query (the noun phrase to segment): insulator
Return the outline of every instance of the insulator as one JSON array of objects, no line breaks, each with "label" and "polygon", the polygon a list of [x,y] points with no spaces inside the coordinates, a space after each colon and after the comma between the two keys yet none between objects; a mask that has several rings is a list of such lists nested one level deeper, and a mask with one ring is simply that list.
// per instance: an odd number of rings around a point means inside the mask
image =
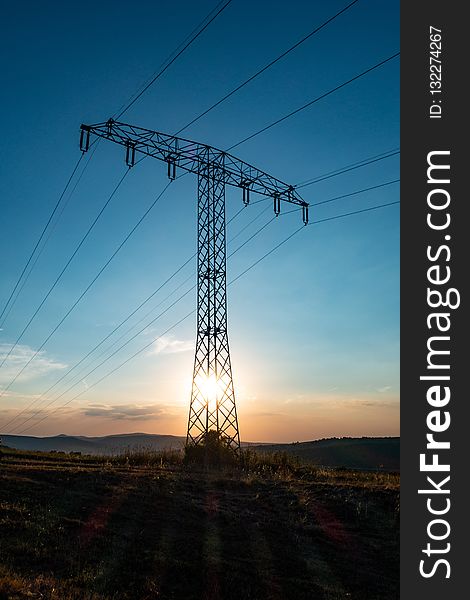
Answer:
[{"label": "insulator", "polygon": [[167,162],[168,168],[168,178],[173,181],[176,177],[176,163],[174,159],[170,158],[169,158]]},{"label": "insulator", "polygon": [[280,196],[279,194],[275,194],[274,197],[274,210],[275,216],[278,216],[280,213]]},{"label": "insulator", "polygon": [[80,136],[80,150],[83,152],[87,152],[89,148],[90,137],[90,133],[89,129],[85,129],[82,125]]},{"label": "insulator", "polygon": [[128,141],[126,144],[126,163],[129,168],[133,167],[135,163],[135,144],[132,142]]},{"label": "insulator", "polygon": [[307,203],[306,205],[302,205],[302,213],[303,221],[304,225],[308,225],[309,221],[309,207]]},{"label": "insulator", "polygon": [[107,134],[110,135],[112,134],[112,127],[115,121],[113,120],[115,119],[110,118],[106,123],[107,130]]},{"label": "insulator", "polygon": [[248,179],[241,179],[240,182],[240,187],[242,188],[243,192],[243,202],[246,207],[250,202],[250,186],[253,182]]},{"label": "insulator", "polygon": [[248,187],[243,187],[243,202],[246,207],[249,204],[250,200],[250,191]]}]

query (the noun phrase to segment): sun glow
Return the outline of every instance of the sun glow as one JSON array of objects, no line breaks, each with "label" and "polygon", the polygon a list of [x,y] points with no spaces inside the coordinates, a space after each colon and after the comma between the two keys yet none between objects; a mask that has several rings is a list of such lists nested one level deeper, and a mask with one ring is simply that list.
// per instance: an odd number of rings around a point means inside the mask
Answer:
[{"label": "sun glow", "polygon": [[198,387],[208,404],[209,411],[211,412],[216,410],[220,387],[219,381],[213,373],[209,376],[202,376],[198,378],[197,383]]}]

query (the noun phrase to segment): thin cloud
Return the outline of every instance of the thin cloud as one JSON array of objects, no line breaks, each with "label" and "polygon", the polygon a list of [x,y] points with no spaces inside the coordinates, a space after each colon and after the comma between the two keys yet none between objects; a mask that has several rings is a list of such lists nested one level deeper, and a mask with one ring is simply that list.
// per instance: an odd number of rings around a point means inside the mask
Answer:
[{"label": "thin cloud", "polygon": [[[27,345],[17,345],[9,356],[8,355],[13,345],[9,343],[0,343],[0,361],[6,360],[0,372],[0,385],[8,384],[25,365],[26,365],[36,352],[33,348]],[[47,356],[45,351],[40,351],[31,362],[22,374],[17,378],[19,382],[29,381],[53,371],[62,370],[68,366]]]},{"label": "thin cloud", "polygon": [[162,406],[154,404],[150,405],[139,405],[135,404],[119,405],[91,404],[82,409],[82,414],[89,417],[107,418],[114,420],[143,420],[154,419],[162,416],[166,413]]},{"label": "thin cloud", "polygon": [[393,388],[389,385],[385,386],[384,386],[377,389],[377,392],[381,393],[385,393],[391,390]]},{"label": "thin cloud", "polygon": [[[45,417],[52,420],[56,416],[62,417],[66,414],[67,418],[75,416],[76,409],[69,407],[57,407],[52,410],[33,407],[26,410],[21,410],[21,415],[22,419],[33,417],[30,423],[28,423],[28,427],[35,424],[35,422]],[[4,409],[0,409],[0,417],[8,420],[16,416],[20,412],[20,408],[6,408]],[[12,427],[13,433],[17,429],[21,429],[22,420],[20,419],[17,424],[13,424]],[[25,398],[30,398],[27,396],[21,396]],[[31,395],[31,399],[35,397]]]},{"label": "thin cloud", "polygon": [[349,408],[356,409],[354,408],[373,407],[383,407],[398,406],[398,399],[377,398],[369,397],[371,398],[366,397],[362,398],[353,398],[349,400],[345,400],[343,404],[344,408]]},{"label": "thin cloud", "polygon": [[9,389],[8,394],[8,395],[10,399],[21,400],[34,400],[41,397],[41,394],[25,393],[14,391],[10,391]]},{"label": "thin cloud", "polygon": [[258,412],[251,412],[249,413],[250,417],[260,417],[265,418],[282,417],[286,417],[285,413],[274,412],[264,411],[265,412],[262,411]]},{"label": "thin cloud", "polygon": [[148,355],[171,354],[175,353],[186,352],[194,349],[194,340],[178,340],[171,336],[162,336],[155,341],[152,347],[148,353]]},{"label": "thin cloud", "polygon": [[377,392],[376,396],[368,394],[363,396],[340,394],[333,394],[327,393],[307,395],[302,397],[288,398],[282,402],[284,405],[288,405],[291,412],[297,409],[310,411],[321,410],[328,410],[359,409],[365,407],[378,407],[393,406],[398,402],[398,398],[389,397],[389,395],[382,395]]}]

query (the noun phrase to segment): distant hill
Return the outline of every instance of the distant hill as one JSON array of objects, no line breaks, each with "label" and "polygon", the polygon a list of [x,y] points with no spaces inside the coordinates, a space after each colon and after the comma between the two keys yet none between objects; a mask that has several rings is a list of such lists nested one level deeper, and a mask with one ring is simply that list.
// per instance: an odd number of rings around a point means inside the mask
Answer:
[{"label": "distant hill", "polygon": [[[118,454],[124,451],[149,450],[157,451],[173,449],[183,449],[186,437],[180,436],[138,433],[129,433],[95,437],[85,436],[69,436],[64,434],[48,437],[41,437],[17,435],[1,435],[0,438],[5,446],[16,449],[22,450],[43,451],[82,452],[83,454],[106,455]],[[242,442],[242,446],[263,446],[258,442]]]},{"label": "distant hill", "polygon": [[343,467],[361,469],[382,469],[392,471],[400,471],[400,437],[382,437],[372,438],[364,437],[362,438],[332,438],[306,442],[298,442],[290,444],[277,444],[257,446],[252,446],[255,450],[265,452],[286,452],[301,459],[318,465],[332,467]]},{"label": "distant hill", "polygon": [[23,450],[78,452],[85,454],[117,454],[127,450],[152,450],[179,449],[183,447],[186,437],[179,436],[138,433],[131,433],[98,437],[76,436],[61,435],[48,437],[44,437],[5,435],[1,436],[3,444],[12,448]]},{"label": "distant hill", "polygon": [[[256,451],[265,452],[286,452],[301,459],[321,466],[366,469],[381,469],[393,471],[399,471],[399,437],[377,438],[364,438],[332,438],[313,441],[278,444],[265,444],[242,442],[242,446],[249,446]],[[84,454],[105,455],[119,454],[125,451],[183,449],[185,437],[179,436],[138,433],[130,433],[96,437],[59,435],[50,437],[44,437],[5,435],[0,436],[4,445],[15,449],[26,450],[77,452]]]}]

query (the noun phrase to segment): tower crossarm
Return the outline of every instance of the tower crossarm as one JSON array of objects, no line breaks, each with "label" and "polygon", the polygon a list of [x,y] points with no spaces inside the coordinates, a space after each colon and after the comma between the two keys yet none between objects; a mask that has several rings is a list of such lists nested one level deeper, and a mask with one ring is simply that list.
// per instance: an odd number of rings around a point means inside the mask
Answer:
[{"label": "tower crossarm", "polygon": [[294,187],[239,159],[227,152],[201,143],[119,122],[110,119],[106,122],[90,125],[81,125],[80,148],[86,152],[90,145],[90,136],[94,135],[118,143],[126,148],[126,161],[129,167],[134,166],[136,153],[159,159],[168,164],[168,177],[175,179],[177,168],[199,175],[202,165],[218,164],[212,176],[221,183],[243,189],[243,201],[248,205],[251,192],[273,197],[275,213],[279,212],[281,200],[302,207],[304,221],[308,220],[308,203],[303,200]]}]

